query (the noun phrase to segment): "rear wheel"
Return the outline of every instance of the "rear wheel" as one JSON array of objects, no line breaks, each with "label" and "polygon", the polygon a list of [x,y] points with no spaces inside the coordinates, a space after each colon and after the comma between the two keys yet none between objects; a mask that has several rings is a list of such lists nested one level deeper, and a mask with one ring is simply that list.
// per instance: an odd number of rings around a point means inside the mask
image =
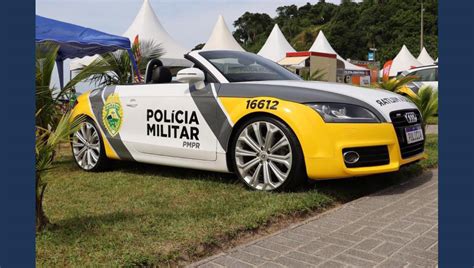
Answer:
[{"label": "rear wheel", "polygon": [[300,184],[306,180],[304,164],[304,160],[300,146],[295,134],[286,125],[280,121],[271,117],[263,116],[259,116],[248,121],[241,126],[238,130],[232,145],[232,161],[234,166],[234,170],[242,181],[250,188],[256,190],[264,190],[269,191],[290,189]]},{"label": "rear wheel", "polygon": [[72,135],[72,139],[71,144],[73,156],[77,165],[84,170],[89,171],[99,171],[105,169],[109,161],[107,158],[101,136],[95,124],[91,119],[87,119],[85,122],[81,123],[80,128]]}]

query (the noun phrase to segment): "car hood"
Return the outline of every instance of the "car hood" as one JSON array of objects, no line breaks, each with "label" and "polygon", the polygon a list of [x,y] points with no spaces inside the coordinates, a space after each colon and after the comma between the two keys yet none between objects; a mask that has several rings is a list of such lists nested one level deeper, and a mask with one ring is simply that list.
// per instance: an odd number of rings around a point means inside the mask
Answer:
[{"label": "car hood", "polygon": [[376,113],[379,117],[382,116],[385,121],[390,122],[390,113],[397,110],[416,109],[416,107],[410,100],[403,96],[385,90],[377,89],[372,89],[348,85],[339,83],[335,83],[312,81],[260,81],[256,82],[247,82],[223,84],[219,93],[220,96],[231,96],[238,95],[242,97],[270,96],[300,103],[325,102],[330,102],[347,103],[362,106]]}]

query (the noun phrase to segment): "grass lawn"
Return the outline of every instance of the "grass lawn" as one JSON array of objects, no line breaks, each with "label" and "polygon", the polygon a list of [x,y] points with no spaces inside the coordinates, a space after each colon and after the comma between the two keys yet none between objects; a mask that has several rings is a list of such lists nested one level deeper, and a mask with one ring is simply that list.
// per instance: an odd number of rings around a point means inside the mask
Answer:
[{"label": "grass lawn", "polygon": [[430,118],[429,118],[427,122],[428,124],[433,125],[438,125],[438,116],[434,116]]},{"label": "grass lawn", "polygon": [[170,265],[180,265],[211,254],[218,248],[225,247],[257,233],[261,233],[307,215],[316,213],[333,206],[379,190],[408,179],[421,173],[423,169],[437,166],[437,135],[428,135],[427,150],[430,158],[395,173],[351,179],[315,182],[301,190],[291,193],[265,193],[246,190],[232,175],[133,163],[120,163],[113,171],[100,173],[88,173],[78,170],[69,155],[62,157],[56,168],[47,175],[48,187],[45,194],[45,210],[53,225],[37,235],[37,265],[42,267],[61,266],[98,266]]}]

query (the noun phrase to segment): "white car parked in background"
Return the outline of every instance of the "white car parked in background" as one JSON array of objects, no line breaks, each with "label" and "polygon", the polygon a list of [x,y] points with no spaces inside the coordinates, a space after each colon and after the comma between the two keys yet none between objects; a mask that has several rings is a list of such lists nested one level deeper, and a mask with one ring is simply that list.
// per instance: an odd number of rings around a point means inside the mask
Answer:
[{"label": "white car parked in background", "polygon": [[410,89],[417,93],[419,89],[423,86],[431,86],[436,92],[438,89],[438,65],[426,65],[428,66],[423,66],[411,69],[403,72],[400,76],[415,76],[419,78],[406,86],[410,88]]}]

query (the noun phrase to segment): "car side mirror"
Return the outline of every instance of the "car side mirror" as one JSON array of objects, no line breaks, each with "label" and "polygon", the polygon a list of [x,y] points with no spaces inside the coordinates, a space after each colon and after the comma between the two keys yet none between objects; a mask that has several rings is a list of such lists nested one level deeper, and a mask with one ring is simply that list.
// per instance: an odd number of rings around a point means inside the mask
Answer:
[{"label": "car side mirror", "polygon": [[204,83],[205,77],[204,72],[197,68],[187,68],[179,71],[176,78],[178,82],[193,84],[195,84],[197,89],[201,89],[204,88]]}]

